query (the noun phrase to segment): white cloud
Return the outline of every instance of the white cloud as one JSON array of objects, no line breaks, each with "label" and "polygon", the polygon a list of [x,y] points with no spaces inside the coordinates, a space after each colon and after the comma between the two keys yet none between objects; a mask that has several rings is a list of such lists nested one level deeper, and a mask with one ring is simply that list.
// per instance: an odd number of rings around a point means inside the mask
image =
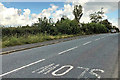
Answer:
[{"label": "white cloud", "polygon": [[64,6],[65,7],[59,10],[56,10],[55,13],[52,14],[54,22],[57,22],[55,21],[60,20],[63,15],[65,15],[70,19],[74,19],[74,16],[72,12],[73,12],[74,6],[69,4],[65,4]]},{"label": "white cloud", "polygon": [[50,18],[53,12],[57,10],[56,9],[59,7],[57,6],[56,6],[52,4],[51,5],[50,4],[51,8],[45,9],[43,9],[41,13],[40,12],[39,17],[45,17]]},{"label": "white cloud", "polygon": [[81,19],[80,22],[86,22],[84,23],[90,22],[90,20],[89,15],[94,12],[101,10],[102,6],[104,9],[102,10],[106,13],[103,15],[105,17],[102,19],[107,19],[111,22],[113,22],[113,25],[118,26],[116,24],[118,20],[115,20],[111,19],[113,20],[109,19],[109,17],[105,14],[108,13],[112,12],[118,8],[117,5],[118,7],[117,3],[113,2],[109,3],[111,2],[102,2],[98,3],[100,0],[97,2],[98,1],[95,2],[95,0],[93,0],[94,2],[91,2],[91,0],[72,0],[74,1],[69,1],[73,3],[72,5],[68,4],[65,4],[63,9],[59,10],[57,10],[54,14],[53,12],[54,20],[57,21],[57,19],[60,19],[62,15],[67,15],[68,18],[73,19],[74,18],[74,14],[73,16],[72,12],[74,8],[74,5],[79,4],[81,4],[83,7],[83,12],[84,14]]},{"label": "white cloud", "polygon": [[24,13],[22,13],[26,16],[29,16],[31,11],[28,9],[24,9]]},{"label": "white cloud", "polygon": [[29,9],[24,9],[24,11],[23,15],[19,15],[18,13],[19,9],[11,8],[6,8],[1,2],[0,5],[0,11],[1,9],[0,14],[1,20],[0,21],[0,25],[9,26],[15,26],[24,25],[22,24],[27,25],[29,23],[29,19],[30,11]]},{"label": "white cloud", "polygon": [[[90,2],[84,5],[85,12],[89,13],[89,14],[94,12],[100,10],[101,7],[103,7],[103,11],[105,12],[104,17],[104,19],[108,19],[113,25],[118,27],[118,19],[113,17],[114,18],[110,18],[111,16],[110,17],[105,14],[108,14],[115,11],[116,10],[118,10],[118,3],[116,2],[99,2],[101,3],[95,2]],[[117,15],[119,15],[117,13],[112,16]],[[87,15],[84,17],[89,17]],[[83,20],[84,20],[84,19],[83,18]]]},{"label": "white cloud", "polygon": [[62,16],[63,12],[63,10],[57,10],[56,12],[52,14],[54,21],[55,22],[58,20],[60,20]]},{"label": "white cloud", "polygon": [[30,15],[31,11],[30,9],[25,9],[23,10],[23,14],[20,12],[22,12],[21,9],[11,8],[6,8],[1,2],[0,5],[0,25],[9,26],[18,26],[29,25],[33,25],[31,24],[35,22],[39,19],[38,18],[42,17],[46,17],[49,18],[52,14],[52,12],[56,10],[58,7],[59,6],[56,6],[52,4],[51,3],[51,8],[45,9],[39,14],[31,14]]},{"label": "white cloud", "polygon": [[109,21],[114,25],[112,26],[117,26],[118,28],[118,20],[114,19],[109,19]]}]

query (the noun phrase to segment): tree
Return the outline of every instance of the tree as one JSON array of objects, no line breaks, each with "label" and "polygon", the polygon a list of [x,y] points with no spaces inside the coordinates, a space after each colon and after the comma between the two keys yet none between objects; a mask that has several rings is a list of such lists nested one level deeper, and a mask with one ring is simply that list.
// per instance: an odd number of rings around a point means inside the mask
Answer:
[{"label": "tree", "polygon": [[53,24],[54,23],[53,18],[50,18],[49,21],[50,24]]},{"label": "tree", "polygon": [[82,30],[83,30],[85,34],[92,34],[97,33],[95,34],[102,33],[106,33],[107,31],[107,27],[106,29],[105,25],[98,23],[86,23],[88,24],[83,24]]},{"label": "tree", "polygon": [[75,19],[78,23],[81,18],[83,14],[82,11],[82,6],[80,5],[75,5],[74,8],[73,13],[75,17]]},{"label": "tree", "polygon": [[106,28],[110,30],[111,28],[112,30],[112,23],[111,23],[106,19],[100,22],[100,23],[106,26]]},{"label": "tree", "polygon": [[104,12],[102,11],[103,7],[102,9],[101,7],[101,11],[96,12],[89,15],[90,16],[90,20],[95,23],[99,23],[101,20],[102,22],[102,20],[104,16],[103,17]]},{"label": "tree", "polygon": [[113,30],[114,28],[118,33],[120,31],[119,28],[118,28],[115,26],[113,26]]},{"label": "tree", "polygon": [[71,20],[67,18],[63,18],[62,16],[61,21],[57,22],[56,25],[57,28],[59,33],[64,34],[76,34],[80,33],[80,27],[78,26],[78,22],[75,20]]},{"label": "tree", "polygon": [[96,12],[92,14],[90,14],[90,18],[91,22],[97,23],[99,21],[97,13]]},{"label": "tree", "polygon": [[64,14],[61,18],[61,21],[64,21],[65,20],[69,18],[65,15]]}]

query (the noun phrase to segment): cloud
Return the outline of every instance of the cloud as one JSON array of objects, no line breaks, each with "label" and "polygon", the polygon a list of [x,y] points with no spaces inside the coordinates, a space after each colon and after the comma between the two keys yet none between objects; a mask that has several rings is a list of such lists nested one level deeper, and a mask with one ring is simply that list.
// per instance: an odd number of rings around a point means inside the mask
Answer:
[{"label": "cloud", "polygon": [[0,25],[9,26],[19,26],[25,24],[23,25],[27,25],[29,23],[29,19],[30,11],[29,9],[25,9],[22,11],[24,11],[23,15],[20,15],[19,12],[21,10],[14,8],[6,8],[1,2],[0,5]]},{"label": "cloud", "polygon": [[50,18],[53,12],[57,10],[56,9],[59,7],[57,6],[56,6],[52,4],[51,5],[50,4],[51,8],[45,9],[43,9],[41,13],[40,12],[39,17],[43,17],[41,18],[45,17]]},{"label": "cloud", "polygon": [[[101,10],[102,6],[104,9],[102,10],[106,13],[103,15],[105,17],[102,19],[108,19],[111,23],[112,21],[113,25],[117,26],[117,24],[116,24],[118,20],[113,19],[115,18],[112,19],[108,18],[110,17],[105,14],[108,13],[109,13],[114,11],[118,9],[118,3],[116,2],[98,2],[101,0],[98,1],[92,0],[93,1],[95,2],[91,2],[91,0],[83,0],[82,1],[80,0],[74,0],[72,1],[70,1],[71,3],[72,2],[72,5],[69,4],[64,4],[64,8],[56,11],[57,12],[53,13],[54,20],[56,21],[62,17],[62,15],[66,15],[69,19],[74,19],[74,14],[73,16],[72,12],[74,8],[74,5],[79,4],[81,4],[83,7],[83,13],[84,13],[80,21],[81,22],[85,22],[86,23],[90,22],[89,14],[90,16],[90,14],[98,11]],[[69,3],[69,1],[68,1],[67,3]]]},{"label": "cloud", "polygon": [[[84,17],[82,18],[89,17],[89,13],[90,14],[96,11],[101,10],[102,6],[103,8],[104,13],[105,12],[103,20],[104,19],[108,19],[113,25],[118,27],[117,22],[118,24],[118,19],[116,19],[115,20],[114,15],[119,15],[117,13],[113,15],[113,18],[110,17],[112,16],[109,16],[105,15],[113,12],[117,10],[118,10],[118,3],[116,2],[99,2],[101,3],[97,2],[91,2],[84,4],[84,9],[85,11],[84,12],[86,13]],[[84,22],[84,19],[83,20]]]},{"label": "cloud", "polygon": [[0,25],[7,26],[18,26],[31,25],[36,22],[37,22],[38,18],[45,17],[49,18],[52,14],[52,13],[59,7],[52,4],[51,5],[50,4],[51,8],[45,9],[39,14],[34,14],[36,13],[31,14],[30,15],[31,11],[30,9],[25,9],[24,8],[23,13],[22,15],[22,10],[21,9],[11,8],[6,8],[1,2],[0,4]]},{"label": "cloud", "polygon": [[[101,10],[102,6],[104,8],[103,11],[105,12],[104,17],[103,19],[107,19],[111,22],[114,23],[112,24],[118,27],[117,22],[118,24],[118,20],[113,18],[114,19],[108,18],[110,17],[106,15],[106,13],[110,13],[113,12],[118,9],[118,1],[120,0],[116,0],[112,1],[114,0],[109,0],[109,3],[108,0],[102,0],[104,1],[98,0],[67,0],[67,3],[72,2],[73,5],[78,5],[79,4],[83,6],[83,13],[84,13],[80,21],[81,22],[86,22],[84,23],[90,22],[89,14],[90,16],[90,14],[98,11],[99,10]],[[72,11],[72,8],[71,9]]]},{"label": "cloud", "polygon": [[118,21],[116,18],[115,20],[113,16],[113,19],[109,18],[110,17],[105,14],[113,12],[118,9],[118,3],[116,2],[108,2],[106,1],[100,2],[100,0],[97,1],[95,0],[90,1],[92,0],[81,0],[83,1],[79,0],[74,0],[72,1],[73,5],[80,4],[83,6],[83,13],[84,13],[80,21],[81,22],[86,22],[84,23],[90,22],[89,14],[90,16],[90,14],[98,11],[101,10],[102,6],[103,8],[104,13],[105,11],[104,18],[102,19],[107,19],[111,22],[114,23],[112,24],[118,27],[117,22],[118,24],[117,20]]},{"label": "cloud", "polygon": [[109,20],[113,25],[118,27],[120,29],[118,26],[118,19],[116,22],[116,19],[109,19]]},{"label": "cloud", "polygon": [[[84,11],[83,9],[84,16],[83,14],[81,21],[84,22],[90,22],[89,14],[90,16],[90,14],[101,10],[102,6],[103,8],[103,12],[105,12],[104,16],[103,14],[104,18],[102,19],[108,19],[108,15],[107,17],[106,13],[110,13],[110,11],[113,11],[117,9],[117,3],[110,3],[106,2],[108,3],[104,2],[103,3],[101,2],[102,3],[94,2],[87,2],[89,3],[85,3],[83,7]],[[114,8],[114,6],[115,6],[115,7]]]},{"label": "cloud", "polygon": [[24,9],[24,13],[22,13],[26,16],[29,16],[31,11],[28,9]]},{"label": "cloud", "polygon": [[52,14],[52,16],[55,23],[58,19],[59,21],[63,15],[66,15],[69,19],[73,20],[71,19],[74,19],[74,16],[72,12],[73,12],[74,6],[69,4],[65,4],[63,8],[55,11],[56,12]]}]

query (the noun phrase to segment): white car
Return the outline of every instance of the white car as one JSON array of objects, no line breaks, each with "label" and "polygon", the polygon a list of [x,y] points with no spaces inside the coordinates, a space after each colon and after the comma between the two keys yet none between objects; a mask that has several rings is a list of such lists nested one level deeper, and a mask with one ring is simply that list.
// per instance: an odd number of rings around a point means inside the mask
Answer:
[{"label": "white car", "polygon": [[111,29],[111,33],[116,33],[116,30],[115,29]]}]

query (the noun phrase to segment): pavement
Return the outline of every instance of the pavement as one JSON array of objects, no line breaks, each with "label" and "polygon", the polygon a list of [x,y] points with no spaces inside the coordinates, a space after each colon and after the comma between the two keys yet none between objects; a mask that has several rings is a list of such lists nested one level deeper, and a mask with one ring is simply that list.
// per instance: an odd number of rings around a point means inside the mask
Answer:
[{"label": "pavement", "polygon": [[83,78],[118,78],[118,46],[118,35],[120,35],[120,34],[116,33],[110,34],[111,33],[107,34],[102,34],[90,36],[82,38],[79,38],[72,40],[55,44],[34,48],[16,52],[10,53],[12,54],[1,55],[2,57],[2,74],[0,74],[0,77],[3,78],[74,78],[78,79]]}]

